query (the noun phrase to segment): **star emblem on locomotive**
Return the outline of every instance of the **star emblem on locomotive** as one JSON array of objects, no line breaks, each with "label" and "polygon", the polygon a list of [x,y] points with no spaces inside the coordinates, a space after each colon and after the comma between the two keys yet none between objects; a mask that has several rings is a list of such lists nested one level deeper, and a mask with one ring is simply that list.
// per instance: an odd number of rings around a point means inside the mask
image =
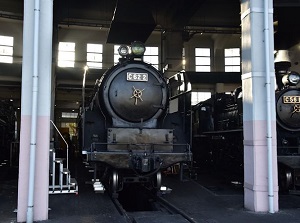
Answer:
[{"label": "star emblem on locomotive", "polygon": [[293,108],[294,109],[291,116],[292,117],[294,113],[300,113],[300,104],[295,104]]},{"label": "star emblem on locomotive", "polygon": [[131,98],[134,98],[135,100],[134,106],[135,105],[137,105],[138,99],[142,101],[143,101],[142,97],[142,93],[144,90],[145,89],[139,90],[141,89],[136,89],[133,85],[133,92]]}]

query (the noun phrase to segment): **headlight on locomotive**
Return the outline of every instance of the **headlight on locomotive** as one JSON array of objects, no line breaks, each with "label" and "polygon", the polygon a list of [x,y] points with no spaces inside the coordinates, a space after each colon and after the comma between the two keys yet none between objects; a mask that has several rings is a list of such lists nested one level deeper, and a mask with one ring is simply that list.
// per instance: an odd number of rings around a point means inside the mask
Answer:
[{"label": "headlight on locomotive", "polygon": [[143,43],[136,41],[131,44],[131,48],[132,54],[136,56],[141,57],[144,55],[146,49]]},{"label": "headlight on locomotive", "polygon": [[290,72],[286,75],[283,76],[282,81],[284,85],[296,86],[299,82],[300,81],[300,77],[299,73],[292,71]]},{"label": "headlight on locomotive", "polygon": [[129,50],[127,46],[123,45],[121,45],[118,50],[119,55],[123,57],[124,57],[129,54]]}]

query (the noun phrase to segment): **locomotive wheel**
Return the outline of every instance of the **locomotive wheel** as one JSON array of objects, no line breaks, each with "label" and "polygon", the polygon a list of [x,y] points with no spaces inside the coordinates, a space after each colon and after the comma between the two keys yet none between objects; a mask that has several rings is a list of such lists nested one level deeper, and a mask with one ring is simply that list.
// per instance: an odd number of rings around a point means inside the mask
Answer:
[{"label": "locomotive wheel", "polygon": [[279,183],[280,191],[283,193],[288,193],[289,190],[293,182],[292,178],[292,174],[291,170],[290,170],[286,168],[281,168],[279,171]]},{"label": "locomotive wheel", "polygon": [[161,173],[161,171],[158,171],[154,177],[153,175],[153,187],[157,189],[160,189],[162,180]]},{"label": "locomotive wheel", "polygon": [[115,170],[113,170],[111,176],[110,174],[109,185],[109,189],[112,195],[112,196],[117,197],[118,186],[119,180],[118,172]]}]

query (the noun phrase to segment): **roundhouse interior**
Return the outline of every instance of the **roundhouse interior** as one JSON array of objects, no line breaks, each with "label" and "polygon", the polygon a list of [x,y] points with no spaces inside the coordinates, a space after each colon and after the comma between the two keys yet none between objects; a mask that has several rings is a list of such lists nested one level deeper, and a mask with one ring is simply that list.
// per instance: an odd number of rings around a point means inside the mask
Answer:
[{"label": "roundhouse interior", "polygon": [[[192,98],[193,105],[208,98],[215,93],[232,92],[241,85],[241,21],[240,8],[242,0],[192,0],[188,1],[180,0],[151,1],[127,0],[90,0],[86,1],[74,0],[53,0],[53,39],[52,62],[52,78],[55,91],[52,94],[52,118],[57,126],[63,131],[68,131],[75,145],[77,141],[77,124],[75,119],[80,111],[80,106],[82,102],[82,89],[84,68],[88,61],[92,63],[86,76],[85,92],[87,96],[92,92],[95,82],[105,71],[116,63],[116,46],[123,44],[128,45],[135,40],[144,42],[149,53],[147,60],[164,73],[165,77],[171,77],[179,72],[184,71],[191,75]],[[17,143],[20,139],[20,124],[22,73],[23,47],[23,15],[24,1],[20,0],[0,0],[0,98],[2,102],[6,101],[12,104],[17,118],[13,143]],[[274,0],[274,58],[279,50],[288,50],[291,63],[290,69],[300,73],[300,20],[295,18],[300,9],[300,1],[288,0]],[[73,58],[63,59],[60,55],[63,43],[72,48]],[[66,66],[62,64],[62,60],[72,63]],[[89,46],[93,48],[90,52]],[[95,50],[99,46],[99,51]]]}]

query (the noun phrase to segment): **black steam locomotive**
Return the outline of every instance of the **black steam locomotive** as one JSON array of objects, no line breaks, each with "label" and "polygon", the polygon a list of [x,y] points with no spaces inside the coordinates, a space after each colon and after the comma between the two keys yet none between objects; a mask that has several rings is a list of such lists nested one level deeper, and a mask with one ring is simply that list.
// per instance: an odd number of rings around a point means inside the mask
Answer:
[{"label": "black steam locomotive", "polygon": [[[200,103],[193,107],[193,117],[194,121],[193,132],[194,145],[200,144],[207,145],[200,148],[193,146],[194,159],[197,160],[201,166],[225,171],[231,174],[231,178],[239,179],[242,180],[243,170],[243,115],[242,92],[242,88],[237,88],[233,93],[229,94],[223,93],[215,94],[209,99]],[[299,88],[300,76],[297,72],[286,72],[282,73],[278,72],[276,73],[278,88],[275,93],[276,98],[277,132],[278,174],[280,191],[297,190],[300,186],[300,92]]]},{"label": "black steam locomotive", "polygon": [[242,181],[243,173],[243,107],[241,87],[235,90],[232,95],[224,93],[217,93],[207,100],[199,103],[192,108],[193,112],[192,118],[193,120],[193,151],[195,166],[203,170],[222,172],[222,175],[229,175],[230,180],[235,181]]},{"label": "black steam locomotive", "polygon": [[85,105],[81,115],[81,133],[82,153],[87,155],[87,160],[94,165],[101,179],[105,180],[111,193],[115,194],[122,189],[124,183],[139,183],[146,184],[155,189],[160,189],[161,183],[161,170],[170,166],[176,163],[191,161],[192,156],[188,142],[182,135],[183,128],[181,125],[182,121],[179,115],[169,114],[169,87],[167,81],[158,70],[151,65],[143,61],[143,57],[145,50],[145,46],[139,42],[135,42],[129,47],[125,46],[121,46],[118,51],[120,55],[119,63],[107,70],[100,80],[96,80],[95,90],[87,104]]}]

